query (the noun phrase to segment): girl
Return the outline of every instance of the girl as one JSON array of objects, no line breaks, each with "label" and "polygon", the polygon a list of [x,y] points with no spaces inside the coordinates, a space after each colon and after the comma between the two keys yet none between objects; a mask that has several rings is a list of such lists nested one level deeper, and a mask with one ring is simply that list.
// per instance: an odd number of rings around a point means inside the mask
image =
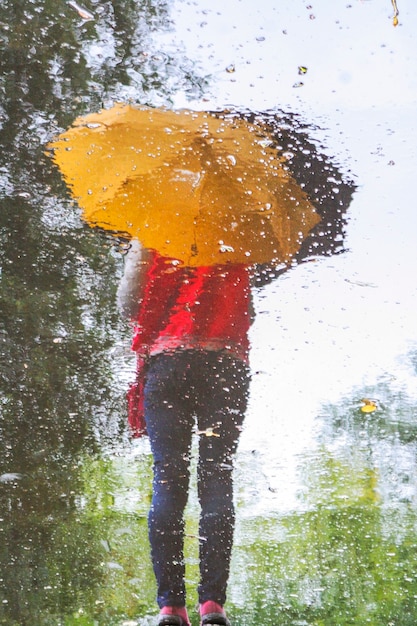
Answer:
[{"label": "girl", "polygon": [[235,519],[233,500],[232,465],[246,408],[249,384],[248,354],[249,350],[248,331],[250,324],[250,289],[248,268],[243,265],[228,265],[192,268],[183,266],[177,261],[140,248],[138,242],[133,242],[126,264],[124,277],[119,290],[119,303],[123,311],[135,324],[133,347],[138,357],[137,378],[129,393],[129,419],[135,435],[148,432],[154,460],[153,496],[149,517],[149,533],[153,566],[157,583],[157,599],[160,610],[157,626],[189,626],[185,595],[183,546],[184,540],[184,511],[188,496],[190,455],[192,434],[196,423],[199,437],[198,494],[201,510],[199,529],[200,582],[198,589],[201,624],[230,626],[224,610]]}]

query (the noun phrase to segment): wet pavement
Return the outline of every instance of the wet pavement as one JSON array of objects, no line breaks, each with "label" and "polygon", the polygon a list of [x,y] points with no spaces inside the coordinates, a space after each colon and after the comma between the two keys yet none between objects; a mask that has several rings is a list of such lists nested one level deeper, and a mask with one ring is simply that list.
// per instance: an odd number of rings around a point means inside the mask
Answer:
[{"label": "wet pavement", "polygon": [[[1,360],[0,483],[0,623],[8,626],[45,625],[150,625],[155,614],[155,589],[147,533],[147,515],[152,495],[152,461],[148,437],[131,440],[127,422],[126,392],[135,374],[135,356],[130,349],[132,329],[117,309],[117,289],[124,272],[125,239],[87,225],[46,147],[78,117],[127,101],[137,105],[215,111],[228,108],[246,115],[290,116],[294,138],[302,131],[352,187],[339,248],[329,255],[313,254],[279,276],[253,288],[253,322],[249,333],[252,376],[249,403],[235,463],[236,529],[226,607],[233,624],[331,625],[358,624],[412,626],[417,611],[416,550],[416,455],[417,293],[414,275],[417,224],[412,191],[416,161],[415,7],[409,2],[398,2],[398,26],[394,26],[395,3],[380,0],[356,1],[329,7],[327,2],[265,2],[259,9],[249,0],[222,2],[91,2],[83,4],[39,1],[1,4],[0,112]],[[186,521],[186,579],[190,608],[197,602],[198,560],[198,506],[194,473]],[[294,163],[302,150],[295,141]]]}]

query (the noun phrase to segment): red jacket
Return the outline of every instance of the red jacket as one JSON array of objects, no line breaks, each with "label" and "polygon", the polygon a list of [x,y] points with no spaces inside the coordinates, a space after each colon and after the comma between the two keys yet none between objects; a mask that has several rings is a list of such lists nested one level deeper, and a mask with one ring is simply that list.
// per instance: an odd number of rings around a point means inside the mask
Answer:
[{"label": "red jacket", "polygon": [[144,356],[151,356],[161,352],[183,349],[225,350],[247,362],[249,348],[248,333],[250,324],[249,305],[250,298],[248,269],[243,265],[228,265],[190,268],[177,265],[175,260],[164,258],[154,252],[154,258],[147,273],[146,282],[138,316],[136,321],[132,349]]},{"label": "red jacket", "polygon": [[136,383],[129,390],[129,421],[137,436],[144,430],[143,415],[144,361],[150,356],[169,351],[190,349],[195,350],[225,351],[247,363],[249,350],[248,332],[250,325],[250,292],[248,267],[241,265],[221,265],[191,268],[179,266],[177,261],[159,255],[154,253],[147,274],[135,327],[132,349],[138,353],[138,374]]}]

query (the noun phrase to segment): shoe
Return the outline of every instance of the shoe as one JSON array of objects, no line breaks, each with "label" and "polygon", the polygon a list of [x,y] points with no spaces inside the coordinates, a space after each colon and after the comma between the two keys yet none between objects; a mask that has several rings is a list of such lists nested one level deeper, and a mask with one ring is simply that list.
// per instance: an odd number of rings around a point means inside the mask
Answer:
[{"label": "shoe", "polygon": [[201,626],[210,626],[208,625],[217,626],[231,626],[230,622],[224,614],[225,613],[219,613],[215,612],[211,613],[205,615],[201,617],[201,623],[200,621]]},{"label": "shoe", "polygon": [[200,626],[232,626],[227,618],[224,610],[222,606],[212,601],[208,601],[200,605],[200,613],[201,619]]},{"label": "shoe", "polygon": [[168,606],[162,608],[160,613],[158,617],[157,626],[191,626],[188,618],[187,611],[185,607],[172,607]]},{"label": "shoe", "polygon": [[187,626],[186,622],[179,616],[177,615],[159,615],[158,617],[157,626]]}]

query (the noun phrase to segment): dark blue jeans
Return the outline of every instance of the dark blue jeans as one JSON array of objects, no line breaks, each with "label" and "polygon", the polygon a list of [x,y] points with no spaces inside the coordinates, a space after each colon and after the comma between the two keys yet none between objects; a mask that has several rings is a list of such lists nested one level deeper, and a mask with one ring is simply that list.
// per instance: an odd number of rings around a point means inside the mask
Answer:
[{"label": "dark blue jeans", "polygon": [[199,533],[200,581],[198,590],[200,603],[211,600],[223,605],[225,601],[235,518],[233,499],[232,464],[247,404],[249,381],[248,366],[224,353],[188,350],[152,356],[147,370],[145,390],[145,417],[154,460],[153,498],[149,516],[149,533],[153,566],[157,582],[159,606],[185,606],[185,598],[183,542],[184,528],[184,509],[188,499],[190,454],[192,434],[195,424],[199,435],[198,494],[201,510]]}]

